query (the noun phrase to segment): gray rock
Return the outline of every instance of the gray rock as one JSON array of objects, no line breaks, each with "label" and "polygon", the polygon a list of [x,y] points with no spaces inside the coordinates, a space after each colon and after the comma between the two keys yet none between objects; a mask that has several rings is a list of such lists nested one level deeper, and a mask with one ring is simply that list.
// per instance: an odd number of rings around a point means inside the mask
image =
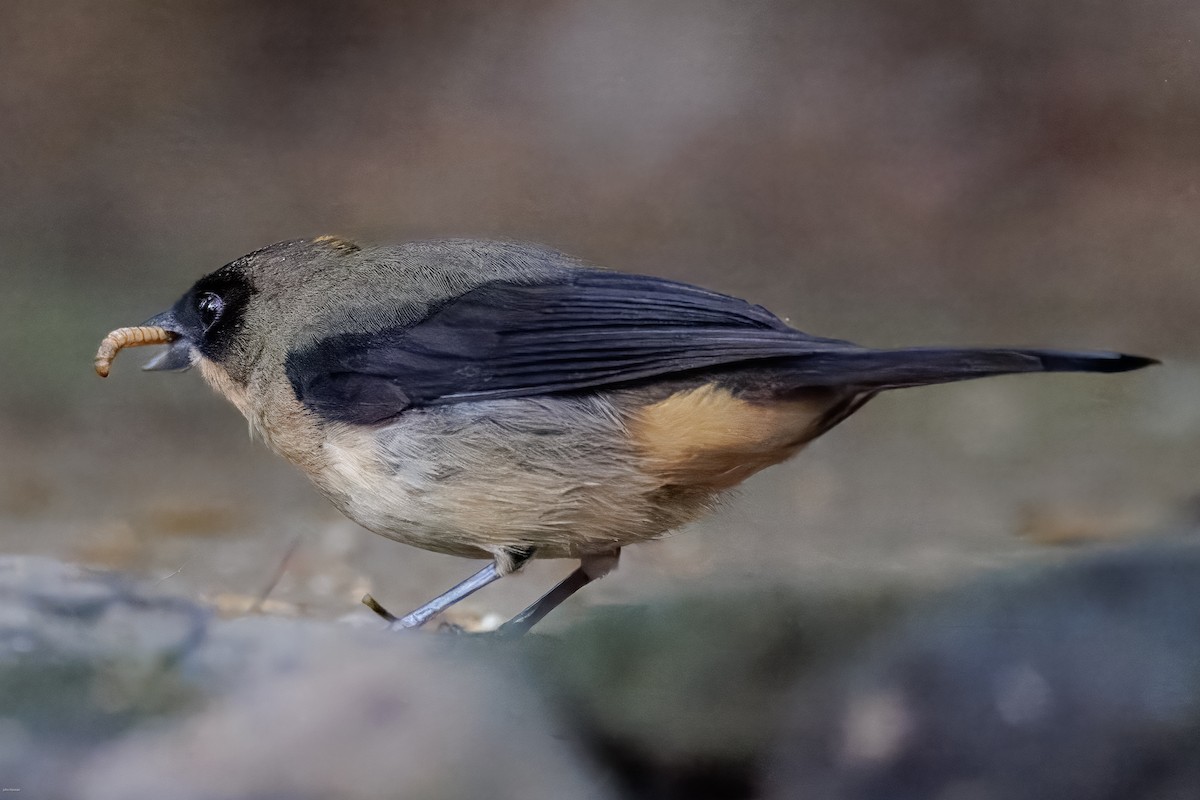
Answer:
[{"label": "gray rock", "polygon": [[844,664],[870,635],[892,623],[906,606],[906,592],[894,589],[864,589],[858,593],[809,593],[783,589],[664,598],[648,607],[596,609],[590,617],[556,637],[531,637],[521,652],[535,680],[558,711],[590,745],[596,757],[614,770],[627,797],[751,797],[759,785],[763,756],[777,739],[790,707],[784,702],[800,678],[829,664]]},{"label": "gray rock", "polygon": [[1050,568],[991,579],[927,600],[865,650],[821,677],[802,681],[793,698],[789,730],[774,754],[769,798],[805,797],[904,800],[1032,800],[1066,798],[1110,798],[1114,800],[1182,800],[1200,795],[1200,547],[1162,544],[1137,550],[1121,549]]},{"label": "gray rock", "polygon": [[160,594],[117,575],[90,572],[43,558],[0,559],[0,787],[37,797],[152,798],[386,797],[605,798],[609,792],[532,690],[508,666],[507,645],[481,647],[482,642],[420,634],[400,635],[326,622],[264,617],[222,621],[185,599]]},{"label": "gray rock", "polygon": [[375,627],[289,618],[216,619],[196,604],[123,579],[40,559],[0,559],[0,786],[38,797],[223,799],[373,797],[601,798],[790,797],[995,800],[1073,797],[1168,800],[1197,797],[1200,767],[1200,547],[1180,542],[1074,557],[1057,567],[1022,568],[935,593],[870,586],[853,593],[773,591],[663,599],[647,608],[600,608],[566,631],[514,641],[472,636],[394,635]]},{"label": "gray rock", "polygon": [[346,640],[309,657],[304,667],[249,682],[188,720],[163,730],[145,730],[95,754],[77,775],[75,792],[88,800],[259,798],[475,798],[522,799],[603,798],[611,795],[570,744],[570,737],[546,715],[532,690],[479,663],[466,663],[425,637],[413,637],[393,647],[360,647]]},{"label": "gray rock", "polygon": [[0,774],[4,788],[49,796],[82,755],[143,722],[191,709],[199,697],[179,673],[179,663],[203,641],[209,616],[202,609],[177,597],[140,595],[129,581],[117,576],[87,571],[47,559],[9,557],[0,559]]}]

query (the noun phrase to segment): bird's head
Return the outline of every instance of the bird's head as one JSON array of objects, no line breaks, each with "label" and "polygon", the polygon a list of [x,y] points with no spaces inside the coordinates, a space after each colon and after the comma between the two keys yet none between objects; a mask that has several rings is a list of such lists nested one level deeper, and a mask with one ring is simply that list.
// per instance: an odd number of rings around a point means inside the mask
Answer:
[{"label": "bird's head", "polygon": [[96,356],[96,371],[105,377],[116,354],[125,347],[156,344],[168,345],[143,367],[152,371],[184,371],[203,361],[205,367],[218,369],[234,383],[245,385],[256,371],[272,363],[281,363],[306,328],[319,327],[334,308],[362,302],[357,293],[377,282],[361,278],[368,269],[358,245],[336,237],[324,236],[278,243],[242,257],[201,278],[168,309],[135,327],[118,329],[107,336]]}]

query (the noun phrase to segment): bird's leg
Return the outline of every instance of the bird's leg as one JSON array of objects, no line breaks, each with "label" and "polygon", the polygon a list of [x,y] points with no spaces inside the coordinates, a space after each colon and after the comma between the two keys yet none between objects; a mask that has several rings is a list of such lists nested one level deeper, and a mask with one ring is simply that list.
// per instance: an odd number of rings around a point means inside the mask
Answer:
[{"label": "bird's leg", "polygon": [[610,553],[582,557],[580,566],[548,592],[499,628],[496,633],[506,636],[521,636],[564,601],[581,588],[611,572],[618,564],[620,551],[616,550]]},{"label": "bird's leg", "polygon": [[502,577],[494,561],[465,580],[406,615],[398,618],[385,609],[369,594],[364,596],[362,602],[389,622],[391,630],[400,630],[420,627],[437,614],[494,581]]},{"label": "bird's leg", "polygon": [[532,557],[533,549],[517,551],[508,551],[503,554],[506,562],[503,569],[498,561],[494,561],[470,577],[406,615],[398,618],[386,610],[369,594],[364,596],[362,602],[389,622],[391,630],[399,630],[417,628],[425,624],[429,619],[482,588],[517,569]]}]

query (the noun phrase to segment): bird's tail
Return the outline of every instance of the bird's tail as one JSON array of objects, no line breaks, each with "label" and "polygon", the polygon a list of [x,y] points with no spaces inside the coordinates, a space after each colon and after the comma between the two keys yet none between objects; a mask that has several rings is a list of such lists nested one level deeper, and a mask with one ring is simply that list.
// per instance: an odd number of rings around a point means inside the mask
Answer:
[{"label": "bird's tail", "polygon": [[884,350],[856,349],[815,354],[794,360],[788,367],[792,377],[806,386],[855,386],[874,392],[888,389],[944,383],[997,375],[1039,372],[1088,372],[1111,373],[1130,371],[1158,363],[1155,359],[1113,352],[999,348],[942,348],[928,347]]}]

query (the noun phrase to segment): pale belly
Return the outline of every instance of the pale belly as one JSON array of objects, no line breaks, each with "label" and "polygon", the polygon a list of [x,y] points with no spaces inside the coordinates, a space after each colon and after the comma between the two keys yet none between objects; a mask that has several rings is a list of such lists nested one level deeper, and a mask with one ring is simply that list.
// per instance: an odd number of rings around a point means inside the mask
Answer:
[{"label": "pale belly", "polygon": [[576,557],[602,553],[659,536],[703,516],[715,507],[719,495],[755,472],[795,454],[810,437],[806,432],[829,403],[810,401],[755,405],[735,398],[724,390],[706,386],[647,403],[634,395],[533,398],[468,403],[409,410],[384,426],[330,426],[324,430],[319,458],[304,467],[320,490],[346,515],[373,532],[427,550],[482,559],[516,549],[532,548],[542,558]]},{"label": "pale belly", "polygon": [[346,428],[329,435],[324,446],[327,468],[314,482],[344,513],[368,529],[392,539],[429,550],[468,557],[489,557],[505,549],[534,548],[539,558],[575,557],[605,552],[660,535],[705,514],[713,505],[713,491],[690,492],[664,486],[663,481],[643,471],[629,441],[623,418],[603,400],[517,400],[467,404],[407,412],[391,424],[374,429]]}]

